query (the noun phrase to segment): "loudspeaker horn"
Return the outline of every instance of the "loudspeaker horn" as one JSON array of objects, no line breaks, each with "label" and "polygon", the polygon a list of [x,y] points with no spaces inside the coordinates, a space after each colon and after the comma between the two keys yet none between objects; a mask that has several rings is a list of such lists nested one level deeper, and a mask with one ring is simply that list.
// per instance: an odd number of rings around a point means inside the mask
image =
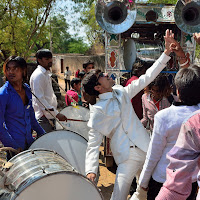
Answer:
[{"label": "loudspeaker horn", "polygon": [[176,25],[184,32],[190,34],[197,32],[199,33],[200,31],[200,1],[198,0],[178,0],[175,7],[174,16]]},{"label": "loudspeaker horn", "polygon": [[135,1],[133,0],[110,1],[108,1],[110,0],[98,0],[95,11],[96,19],[98,23],[101,27],[103,29],[107,32],[113,34],[118,34],[122,33],[126,31],[134,24],[136,17],[137,12],[136,10]]}]

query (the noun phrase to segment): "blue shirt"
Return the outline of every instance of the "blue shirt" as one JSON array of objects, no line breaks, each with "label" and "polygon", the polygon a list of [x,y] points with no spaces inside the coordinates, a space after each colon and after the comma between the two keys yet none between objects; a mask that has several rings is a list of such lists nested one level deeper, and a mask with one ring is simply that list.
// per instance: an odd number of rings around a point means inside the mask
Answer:
[{"label": "blue shirt", "polygon": [[23,101],[11,84],[7,81],[0,89],[0,140],[6,147],[21,148],[24,150],[26,149],[33,143],[34,139],[32,136],[32,129],[36,131],[38,136],[40,136],[45,133],[45,132],[38,123],[35,117],[34,110],[32,106],[32,95],[29,87],[26,83],[24,88],[26,95],[28,99],[28,104],[24,105]]}]

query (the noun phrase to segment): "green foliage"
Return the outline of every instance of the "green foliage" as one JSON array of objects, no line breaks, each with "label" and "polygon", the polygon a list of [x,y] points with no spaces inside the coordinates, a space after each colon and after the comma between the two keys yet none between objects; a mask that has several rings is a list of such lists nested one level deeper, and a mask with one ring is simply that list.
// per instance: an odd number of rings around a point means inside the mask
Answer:
[{"label": "green foliage", "polygon": [[69,45],[68,46],[68,53],[75,53],[84,54],[88,51],[90,47],[86,44],[84,43],[82,38],[78,38],[76,39],[72,38],[70,41]]},{"label": "green foliage", "polygon": [[197,44],[195,54],[196,58],[200,59],[200,45]]},{"label": "green foliage", "polygon": [[176,4],[177,0],[148,0],[147,3],[151,3],[160,4]]},{"label": "green foliage", "polygon": [[82,38],[73,38],[68,32],[69,26],[65,19],[64,15],[59,14],[55,16],[50,20],[50,27],[49,25],[50,34],[50,38],[52,42],[52,49],[53,53],[79,53],[84,54],[88,49],[89,48],[87,44],[84,43]]},{"label": "green foliage", "polygon": [[9,55],[19,55],[27,58],[31,52],[31,51],[36,44],[36,41],[40,39],[38,38],[43,35],[45,31],[45,24],[50,13],[53,3],[56,1],[54,0],[1,0],[0,5],[0,49],[3,55],[1,58],[5,60]]},{"label": "green foliage", "polygon": [[83,24],[87,25],[86,32],[89,40],[91,44],[99,43],[103,43],[104,39],[104,34],[103,36],[104,31],[102,29],[98,24],[96,20],[95,13],[95,2],[94,2],[90,4],[87,9],[86,9],[82,12],[82,16],[81,20]]},{"label": "green foliage", "polygon": [[[63,6],[64,0],[1,0],[0,5],[0,63],[3,63],[6,58],[11,55],[18,55],[23,57],[27,59],[31,53],[35,53],[38,49],[45,48],[50,48],[50,39],[52,42],[52,49],[54,53],[66,53],[70,52],[77,53],[83,53],[88,50],[88,46],[79,38],[74,40],[68,32],[69,25],[66,21],[65,17],[66,13],[65,9],[67,5]],[[48,20],[51,11],[51,18],[52,19]],[[56,5],[59,3],[60,7]],[[55,2],[57,3],[55,6]],[[78,6],[76,11],[78,10]]]},{"label": "green foliage", "polygon": [[57,14],[59,15],[53,17],[50,21],[50,30],[51,38],[50,38],[52,42],[52,49],[54,53],[66,53],[68,48],[69,39],[71,38],[70,34],[67,32],[69,25],[68,25],[64,16],[60,14]]}]

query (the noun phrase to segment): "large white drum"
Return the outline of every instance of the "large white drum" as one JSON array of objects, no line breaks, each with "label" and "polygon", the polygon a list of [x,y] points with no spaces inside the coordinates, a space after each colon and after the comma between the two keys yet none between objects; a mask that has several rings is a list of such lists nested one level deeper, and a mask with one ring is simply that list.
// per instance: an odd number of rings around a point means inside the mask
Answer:
[{"label": "large white drum", "polygon": [[41,148],[54,151],[56,152],[69,162],[77,171],[83,175],[85,175],[85,157],[87,145],[87,143],[86,139],[79,135],[71,131],[67,131],[61,130],[60,131],[56,131],[50,132],[44,135],[39,138],[31,145],[29,149],[34,149]]},{"label": "large white drum", "polygon": [[[65,108],[59,113],[66,115],[65,116],[68,118],[80,120],[84,120],[86,122],[74,121],[69,121],[69,120],[66,122],[61,122],[64,127],[68,130],[74,131],[75,132],[81,135],[86,139],[88,140],[88,133],[90,129],[89,128],[87,125],[87,121],[89,120],[89,116],[90,114],[89,109],[86,108],[81,106],[73,107],[74,106],[69,106]],[[58,130],[63,129],[59,123],[57,121],[56,123],[56,130]]]},{"label": "large white drum", "polygon": [[103,198],[97,187],[90,181],[85,177],[78,173],[74,171],[73,167],[64,159],[60,156],[54,152],[46,150],[36,149],[38,150],[31,150],[25,151],[17,155],[10,160],[14,165],[6,172],[7,177],[6,182],[10,189],[14,189],[14,192],[11,193],[11,197],[8,199],[15,200],[81,200],[102,200]]}]

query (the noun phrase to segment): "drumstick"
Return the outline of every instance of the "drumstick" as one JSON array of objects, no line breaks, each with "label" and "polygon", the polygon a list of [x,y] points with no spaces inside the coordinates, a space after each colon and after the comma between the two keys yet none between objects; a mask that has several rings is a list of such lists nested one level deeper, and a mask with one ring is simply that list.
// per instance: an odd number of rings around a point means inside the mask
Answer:
[{"label": "drumstick", "polygon": [[68,120],[71,121],[75,121],[84,122],[88,122],[88,120],[84,120],[74,119],[67,118],[67,122]]}]

